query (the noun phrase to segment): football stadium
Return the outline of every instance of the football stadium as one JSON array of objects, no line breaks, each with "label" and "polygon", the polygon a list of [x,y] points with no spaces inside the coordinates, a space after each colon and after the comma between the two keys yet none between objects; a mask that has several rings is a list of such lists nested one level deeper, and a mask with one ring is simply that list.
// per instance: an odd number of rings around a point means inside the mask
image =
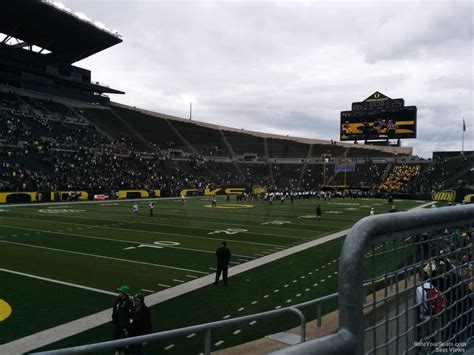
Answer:
[{"label": "football stadium", "polygon": [[58,2],[46,0],[3,0],[0,22],[0,354],[254,354],[397,354],[472,353],[474,346],[473,222],[474,218],[474,151],[464,150],[465,120],[462,127],[462,149],[457,151],[435,150],[429,158],[417,156],[405,142],[416,140],[425,103],[418,105],[411,97],[392,98],[376,89],[341,105],[337,121],[339,141],[304,137],[238,128],[223,118],[219,124],[183,117],[116,102],[129,88],[113,88],[93,80],[91,71],[75,64],[127,41],[119,33]]}]

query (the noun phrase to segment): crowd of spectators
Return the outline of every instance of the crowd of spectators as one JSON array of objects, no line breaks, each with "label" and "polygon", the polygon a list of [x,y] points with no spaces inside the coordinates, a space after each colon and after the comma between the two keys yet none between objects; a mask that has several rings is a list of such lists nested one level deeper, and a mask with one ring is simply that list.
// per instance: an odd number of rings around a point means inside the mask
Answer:
[{"label": "crowd of spectators", "polygon": [[421,170],[421,166],[417,164],[398,164],[400,165],[395,165],[384,182],[379,185],[378,190],[385,192],[408,192],[408,188],[409,184],[413,179],[419,175]]},{"label": "crowd of spectators", "polygon": [[[76,190],[159,189],[169,190],[173,194],[185,187],[203,189],[207,186],[230,184],[245,184],[266,186],[274,190],[283,188],[293,190],[318,188],[322,185],[341,182],[335,178],[335,162],[328,157],[323,164],[305,163],[304,159],[308,153],[307,146],[302,145],[301,152],[304,156],[290,164],[278,162],[278,159],[256,159],[231,161],[222,140],[217,144],[203,145],[204,137],[192,141],[201,148],[198,155],[168,147],[165,149],[153,142],[143,141],[137,146],[137,138],[132,132],[109,135],[94,125],[91,117],[83,115],[84,110],[74,110],[58,103],[44,103],[40,100],[30,101],[36,107],[28,106],[28,102],[10,94],[0,94],[0,189],[18,191]],[[471,161],[455,158],[436,160],[424,170],[417,164],[396,164],[385,181],[380,183],[388,163],[374,163],[367,157],[365,163],[356,165],[356,172],[347,173],[349,185],[375,189],[385,192],[422,192],[429,188],[443,187],[442,182],[460,172]],[[231,143],[245,142],[245,151],[259,148],[263,155],[263,139],[241,133],[225,132],[224,134]],[[278,141],[272,142],[272,151],[282,150],[287,155],[294,155],[287,143]],[[461,184],[467,185],[472,184],[472,174],[467,174]],[[312,155],[322,149],[323,145],[314,145]],[[191,137],[190,124],[186,124],[186,136]],[[342,147],[332,144],[329,148],[344,151]],[[221,133],[213,135],[216,141],[221,138]]]},{"label": "crowd of spectators", "polygon": [[443,306],[439,308],[440,314],[434,316],[440,331],[438,338],[443,341],[459,342],[466,340],[465,327],[471,322],[472,314],[466,310],[472,309],[472,298],[474,290],[474,266],[471,255],[473,236],[473,229],[469,224],[461,228],[446,229],[432,233],[425,233],[410,238],[405,241],[416,246],[416,252],[415,259],[423,261],[419,271],[420,279],[417,291],[417,302],[420,306],[421,315],[417,333],[421,335],[425,332],[419,332],[424,326],[422,320],[428,319],[427,314],[432,314],[426,312],[427,304],[431,304],[431,301],[418,297],[418,291],[422,287],[426,289],[427,285],[432,285],[443,299]]},{"label": "crowd of spectators", "polygon": [[459,187],[464,188],[472,188],[474,185],[474,180],[471,173],[472,173],[474,165],[474,157],[459,155],[461,156],[449,157],[434,157],[432,164],[422,171],[414,186],[417,191],[424,192],[448,188],[455,188]]}]

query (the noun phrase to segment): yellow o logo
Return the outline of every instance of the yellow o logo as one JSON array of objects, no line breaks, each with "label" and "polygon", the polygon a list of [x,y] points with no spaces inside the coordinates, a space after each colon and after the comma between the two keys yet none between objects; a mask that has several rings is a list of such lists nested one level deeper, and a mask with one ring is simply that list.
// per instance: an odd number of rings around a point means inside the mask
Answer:
[{"label": "yellow o logo", "polygon": [[2,299],[0,299],[0,322],[5,320],[6,319],[11,315],[12,311],[12,309],[8,303]]}]

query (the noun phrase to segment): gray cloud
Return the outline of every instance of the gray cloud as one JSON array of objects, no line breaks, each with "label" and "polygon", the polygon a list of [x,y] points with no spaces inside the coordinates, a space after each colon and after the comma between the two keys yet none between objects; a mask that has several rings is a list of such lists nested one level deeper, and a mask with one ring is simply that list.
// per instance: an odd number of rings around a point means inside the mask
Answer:
[{"label": "gray cloud", "polygon": [[321,2],[258,2],[166,1],[62,0],[66,5],[104,23],[110,28],[118,28],[125,42],[76,64],[92,70],[95,79],[127,92],[123,97],[115,96],[113,100],[135,106],[187,118],[191,99],[195,119],[240,128],[321,139],[339,139],[339,111],[350,109],[351,102],[362,100],[377,90],[394,98],[403,97],[408,105],[416,105],[418,109],[418,139],[403,141],[404,146],[413,146],[416,154],[428,157],[433,150],[459,149],[462,117],[467,120],[466,149],[474,149],[473,102],[473,4],[468,1],[433,2],[429,1],[402,2],[398,1],[365,2],[347,1]]}]

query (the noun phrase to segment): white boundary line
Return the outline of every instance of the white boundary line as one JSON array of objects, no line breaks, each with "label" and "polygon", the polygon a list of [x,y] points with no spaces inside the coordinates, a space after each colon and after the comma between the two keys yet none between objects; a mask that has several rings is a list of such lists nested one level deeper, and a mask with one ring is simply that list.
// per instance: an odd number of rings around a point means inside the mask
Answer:
[{"label": "white boundary line", "polygon": [[[17,204],[17,203],[4,204],[0,204],[0,208],[7,207],[11,207],[40,206],[57,205],[93,204],[102,204],[132,201],[142,201],[146,203],[149,201],[170,200],[180,199],[180,197],[155,197],[153,198],[126,199],[111,199],[103,201],[94,201],[90,200],[86,201],[79,200],[79,201],[52,202],[34,202]],[[197,197],[193,197],[185,197],[189,199],[199,198]]]},{"label": "white boundary line", "polygon": [[68,286],[87,290],[109,295],[113,295],[113,296],[117,295],[117,293],[90,287],[80,285],[48,278],[26,273],[14,271],[12,270],[0,268],[0,272],[4,272],[23,276],[36,279],[50,282]]}]

